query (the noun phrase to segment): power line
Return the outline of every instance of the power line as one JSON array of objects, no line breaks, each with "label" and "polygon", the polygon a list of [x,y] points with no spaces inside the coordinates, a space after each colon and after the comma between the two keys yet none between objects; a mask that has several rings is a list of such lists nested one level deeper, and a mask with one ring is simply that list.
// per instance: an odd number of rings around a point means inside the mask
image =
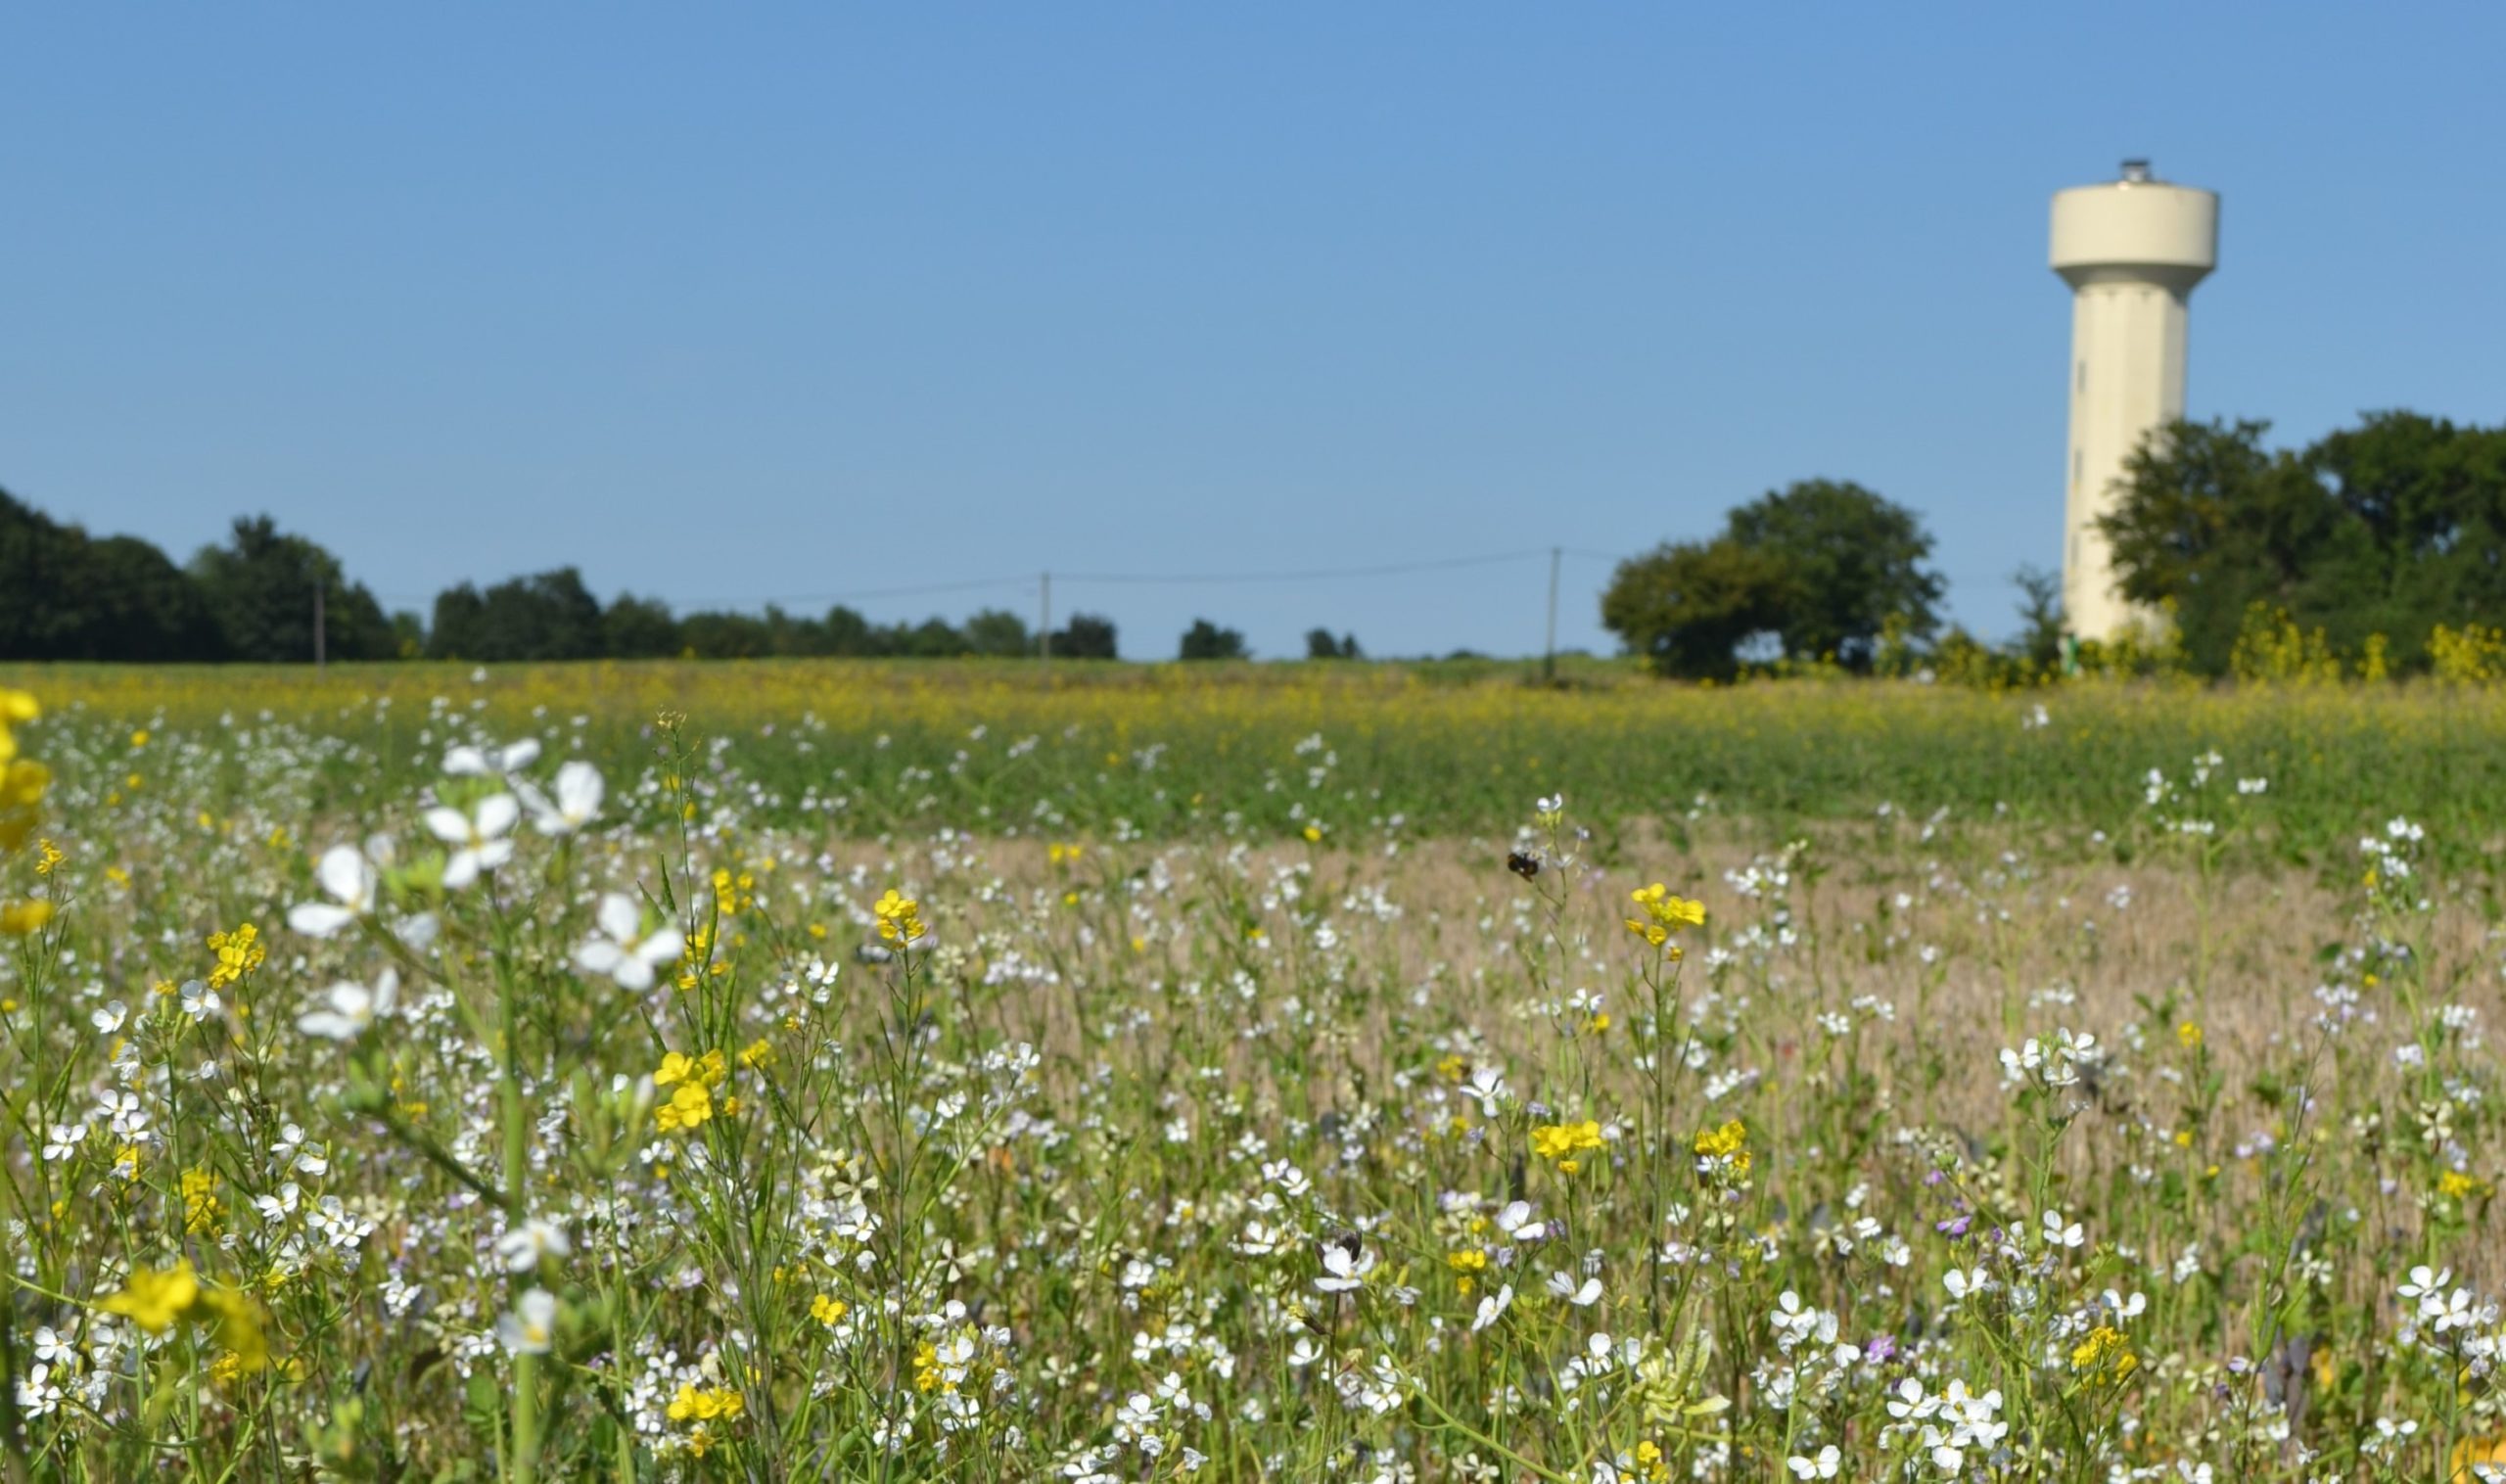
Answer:
[{"label": "power line", "polygon": [[[1217,573],[1066,572],[1055,568],[1044,580],[1118,585],[1250,585],[1388,577],[1497,566],[1552,557],[1552,547],[1469,556],[1339,567]],[[677,605],[691,609],[857,602],[1011,588],[1035,591],[1040,580],[1033,575],[819,592],[678,599]],[[1616,562],[1622,555],[1557,547],[1565,555]],[[431,599],[404,594],[377,594],[385,602],[422,605]]]},{"label": "power line", "polygon": [[1524,561],[1547,556],[1545,548],[1478,556],[1351,567],[1219,574],[1054,573],[1062,580],[1130,584],[1181,584],[1203,585],[1249,584],[1389,576],[1478,567]]}]

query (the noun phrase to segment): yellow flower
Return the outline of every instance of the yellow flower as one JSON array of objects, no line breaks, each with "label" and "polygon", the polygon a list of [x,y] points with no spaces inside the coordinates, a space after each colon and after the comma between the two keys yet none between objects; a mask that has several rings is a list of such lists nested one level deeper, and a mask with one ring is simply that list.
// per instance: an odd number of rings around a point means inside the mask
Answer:
[{"label": "yellow flower", "polygon": [[2197,1023],[2188,1020],[2179,1025],[2176,1032],[2177,1041],[2187,1050],[2200,1048],[2204,1043],[2204,1031]]},{"label": "yellow flower", "polygon": [[1735,1119],[1716,1129],[1698,1133],[1693,1143],[1694,1153],[1707,1157],[1728,1157],[1744,1151],[1747,1131],[1742,1121]]},{"label": "yellow flower", "polygon": [[701,1083],[687,1082],[680,1085],[670,1100],[656,1107],[656,1119],[660,1131],[667,1134],[693,1130],[713,1117],[714,1107],[710,1090]]},{"label": "yellow flower", "polygon": [[242,1293],[216,1286],[202,1290],[199,1305],[215,1316],[214,1334],[217,1342],[225,1346],[241,1370],[255,1372],[267,1366],[268,1355],[264,1324],[265,1316],[259,1305]]},{"label": "yellow flower", "polygon": [[163,1272],[136,1269],[121,1290],[99,1301],[96,1307],[104,1312],[127,1317],[150,1334],[163,1334],[177,1319],[190,1311],[200,1300],[202,1286],[188,1259]]},{"label": "yellow flower", "polygon": [[2071,1352],[2070,1365],[2075,1372],[2092,1373],[2096,1379],[2118,1382],[2138,1367],[2137,1357],[2130,1351],[2126,1337],[2111,1326],[2101,1324],[2093,1329]]},{"label": "yellow flower", "polygon": [[[1670,895],[1663,884],[1657,882],[1633,892],[1630,899],[1645,914],[1640,917],[1631,916],[1625,919],[1626,930],[1657,948],[1663,947],[1673,933],[1685,927],[1701,925],[1706,914],[1700,902]],[[1679,957],[1679,950],[1673,949],[1672,957]]]},{"label": "yellow flower", "polygon": [[206,944],[216,952],[218,961],[207,977],[208,986],[212,989],[226,988],[260,966],[266,958],[267,948],[259,943],[256,926],[248,922],[229,933],[212,933]]},{"label": "yellow flower", "polygon": [[0,936],[25,936],[39,931],[54,913],[54,904],[47,901],[35,900],[19,903],[0,904]]},{"label": "yellow flower", "polygon": [[1747,1130],[1741,1121],[1735,1119],[1716,1129],[1698,1133],[1693,1144],[1694,1151],[1702,1159],[1721,1162],[1733,1177],[1745,1177],[1751,1167],[1751,1155],[1745,1146]]},{"label": "yellow flower", "polygon": [[180,1191],[187,1233],[194,1234],[214,1231],[222,1220],[223,1204],[215,1192],[216,1181],[213,1172],[206,1167],[196,1167],[180,1173]]},{"label": "yellow flower", "polygon": [[1539,1157],[1559,1161],[1564,1168],[1578,1151],[1601,1149],[1603,1142],[1599,1122],[1588,1120],[1581,1123],[1534,1127],[1531,1136],[1534,1151]]},{"label": "yellow flower", "polygon": [[890,888],[873,907],[882,940],[910,944],[926,936],[927,929],[919,914],[918,903]]},{"label": "yellow flower", "polygon": [[759,1070],[771,1065],[775,1057],[774,1049],[766,1039],[760,1038],[740,1052],[739,1061],[744,1069]]},{"label": "yellow flower", "polygon": [[727,1065],[722,1052],[718,1049],[709,1051],[699,1058],[674,1051],[667,1053],[653,1075],[656,1089],[689,1082],[705,1089],[719,1086],[727,1077]]},{"label": "yellow flower", "polygon": [[676,1395],[666,1410],[670,1419],[673,1422],[726,1420],[737,1416],[744,1411],[744,1401],[737,1391],[726,1388],[701,1387],[683,1382]]},{"label": "yellow flower", "polygon": [[828,1294],[819,1294],[812,1301],[810,1312],[812,1319],[824,1325],[832,1327],[839,1323],[849,1312],[849,1304]]},{"label": "yellow flower", "polygon": [[2459,1200],[2489,1194],[2491,1189],[2486,1183],[2463,1172],[2447,1170],[2440,1172],[2437,1184],[2438,1193],[2442,1196]]},{"label": "yellow flower", "polygon": [[39,840],[34,869],[38,876],[49,876],[66,858],[65,854],[49,837]]}]

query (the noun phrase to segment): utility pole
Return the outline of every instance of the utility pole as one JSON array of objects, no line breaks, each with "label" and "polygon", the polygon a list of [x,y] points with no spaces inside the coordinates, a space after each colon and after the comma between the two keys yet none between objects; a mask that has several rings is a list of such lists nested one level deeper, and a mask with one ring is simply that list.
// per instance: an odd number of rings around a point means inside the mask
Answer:
[{"label": "utility pole", "polygon": [[1050,655],[1051,624],[1050,573],[1046,571],[1040,574],[1040,612],[1039,648],[1040,668],[1048,668]]},{"label": "utility pole", "polygon": [[1556,621],[1560,563],[1563,548],[1554,546],[1551,553],[1543,673],[1545,682],[1554,682],[1555,671]]},{"label": "utility pole", "polygon": [[326,614],[325,607],[327,575],[317,572],[314,596],[313,617],[313,638],[314,658],[318,673],[326,670]]}]

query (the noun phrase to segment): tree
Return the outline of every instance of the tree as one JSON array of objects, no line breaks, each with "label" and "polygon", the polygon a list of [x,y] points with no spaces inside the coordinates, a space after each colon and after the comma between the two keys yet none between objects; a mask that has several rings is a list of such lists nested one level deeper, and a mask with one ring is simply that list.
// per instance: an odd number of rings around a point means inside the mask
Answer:
[{"label": "tree", "polygon": [[1895,619],[1910,637],[1926,638],[1938,627],[1934,608],[1946,588],[1942,579],[1923,568],[1933,542],[1914,513],[1854,483],[1810,479],[1733,510],[1727,535],[1741,547],[1773,557],[1785,573],[1782,604],[1774,626],[1789,658],[1814,661],[1831,655],[1852,670],[1869,669],[1882,630]]},{"label": "tree", "polygon": [[1117,658],[1117,630],[1112,621],[1101,616],[1074,612],[1065,627],[1052,635],[1050,651],[1053,656],[1080,659],[1113,660]]},{"label": "tree", "polygon": [[1179,658],[1184,661],[1234,660],[1246,658],[1249,652],[1240,631],[1216,626],[1206,619],[1197,619],[1182,637]]},{"label": "tree", "polygon": [[771,654],[771,638],[766,623],[755,616],[719,612],[697,612],[686,615],[680,622],[681,640],[686,651],[705,659],[755,659]]},{"label": "tree", "polygon": [[152,544],[131,536],[90,537],[75,525],[62,525],[0,491],[0,658],[168,662],[222,659],[224,643],[196,583]]},{"label": "tree", "polygon": [[668,657],[678,654],[683,646],[678,624],[666,602],[625,593],[608,605],[602,615],[603,650],[608,657],[624,659]]},{"label": "tree", "polygon": [[2188,663],[2208,673],[2226,672],[2250,607],[2282,612],[2301,630],[2323,629],[2335,653],[2361,654],[2372,635],[2388,636],[2390,663],[2404,671],[2425,665],[2427,635],[2436,625],[2495,621],[2506,609],[2506,429],[2468,428],[2407,412],[2371,414],[2355,429],[2336,431],[2302,451],[2265,448],[2268,424],[2258,421],[2179,422],[2156,431],[2127,459],[2116,507],[2101,520],[2123,596],[2146,606],[2170,605]]},{"label": "tree", "polygon": [[917,658],[948,658],[963,655],[969,652],[966,636],[944,619],[935,616],[908,629],[900,624],[895,629],[898,639],[896,652]]},{"label": "tree", "polygon": [[1852,483],[1811,479],[1732,510],[1724,533],[1710,541],[1667,544],[1619,566],[1603,598],[1602,620],[1631,651],[1646,655],[1666,674],[1718,678],[1738,672],[1740,647],[1771,634],[1787,658],[1809,662],[1832,657],[1851,670],[1869,670],[1885,632],[1917,640],[1935,632],[1943,580],[1924,567],[1933,543],[1913,512]]},{"label": "tree", "polygon": [[1033,654],[1035,647],[1033,636],[1022,618],[1004,610],[989,609],[977,613],[966,622],[963,632],[966,643],[974,654],[995,657],[1015,657]]},{"label": "tree", "polygon": [[463,658],[502,662],[571,660],[599,657],[605,650],[601,606],[584,584],[578,570],[570,566],[497,583],[484,592],[476,649]]},{"label": "tree", "polygon": [[337,557],[307,538],[279,531],[269,516],[237,518],[226,545],[204,547],[189,567],[231,659],[264,663],[309,663],[315,658],[313,630],[317,589],[322,593],[326,656],[343,660],[389,659],[397,653],[397,640],[379,603],[366,587],[347,581]]},{"label": "tree", "polygon": [[1307,656],[1309,660],[1355,659],[1362,657],[1358,642],[1352,633],[1335,638],[1327,628],[1318,627],[1309,631],[1306,637]]},{"label": "tree", "polygon": [[2013,647],[2018,655],[2046,672],[2061,664],[2065,626],[2060,575],[2031,565],[2023,565],[2014,574],[2013,582],[2020,589],[2021,599],[2019,608],[2022,627]]},{"label": "tree", "polygon": [[872,627],[861,614],[846,606],[838,605],[831,608],[819,626],[826,641],[825,653],[830,655],[859,657],[878,653]]},{"label": "tree", "polygon": [[1646,656],[1659,672],[1676,677],[1721,679],[1738,672],[1740,647],[1751,637],[1778,628],[1788,588],[1788,575],[1778,558],[1742,546],[1726,535],[1709,542],[1666,543],[1649,553],[1620,564],[1601,599],[1601,621],[1631,651]]}]

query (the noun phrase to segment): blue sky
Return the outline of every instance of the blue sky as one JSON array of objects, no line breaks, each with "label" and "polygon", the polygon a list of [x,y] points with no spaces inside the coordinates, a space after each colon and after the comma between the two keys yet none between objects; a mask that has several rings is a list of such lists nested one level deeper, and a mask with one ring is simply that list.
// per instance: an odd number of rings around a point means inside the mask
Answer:
[{"label": "blue sky", "polygon": [[[444,583],[578,563],[596,589],[737,606],[995,579],[1003,586],[858,603],[880,619],[1035,605],[1034,574],[1295,571],[1540,549],[1618,553],[1711,531],[1729,505],[1799,477],[1854,478],[1925,513],[1958,619],[1992,634],[2011,627],[2010,571],[2058,559],[2067,301],[2044,262],[2047,197],[2136,155],[2223,196],[2222,267],[2193,300],[2192,412],[2268,417],[2294,441],[2384,406],[2494,423],[2506,414],[2506,92],[2493,85],[2506,11],[2471,6],[1102,6],[984,7],[20,7],[0,26],[0,485],[61,517],[189,552],[252,510],[316,536],[395,606],[423,607]],[[1322,623],[1385,653],[1537,650],[1545,560],[1404,576],[1219,588],[1055,580],[1055,604],[1111,614],[1132,656],[1160,656],[1197,613],[1236,626],[1273,656]],[[1567,561],[1560,641],[1605,649],[1595,609],[1606,562]]]}]

